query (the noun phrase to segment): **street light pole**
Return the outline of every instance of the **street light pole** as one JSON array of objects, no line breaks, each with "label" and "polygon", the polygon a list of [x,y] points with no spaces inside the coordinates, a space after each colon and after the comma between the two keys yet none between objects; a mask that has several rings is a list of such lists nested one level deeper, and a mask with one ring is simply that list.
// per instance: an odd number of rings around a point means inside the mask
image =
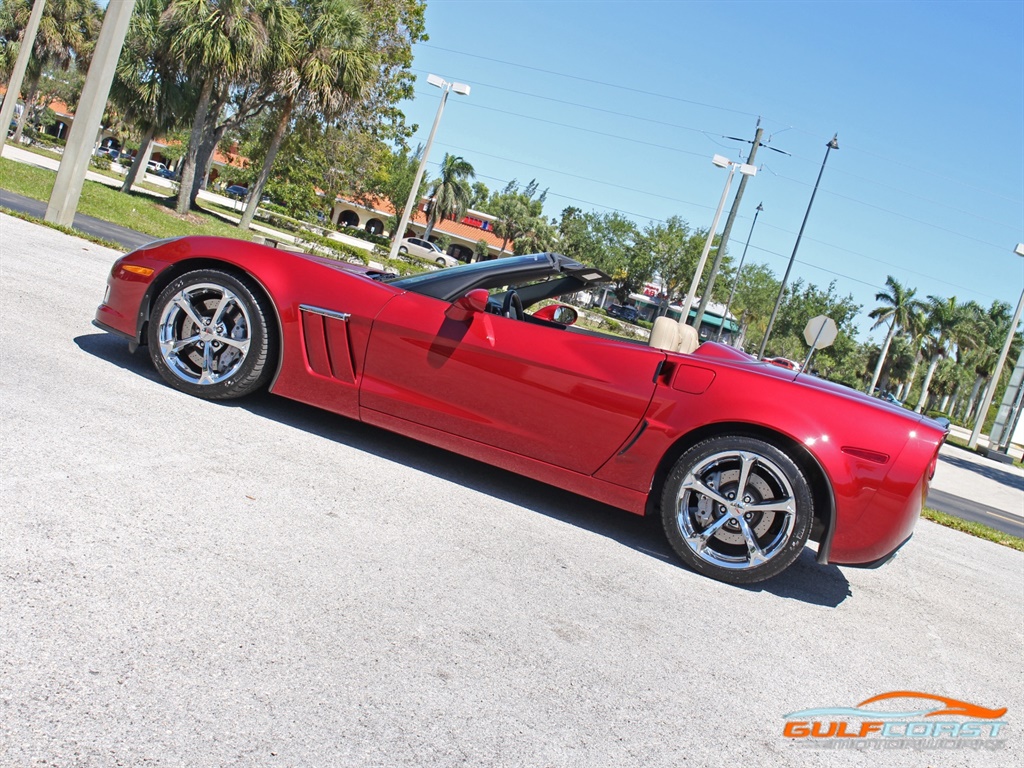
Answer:
[{"label": "street light pole", "polygon": [[[982,428],[997,387],[999,379],[1024,308],[1024,291],[1023,289],[993,374],[977,416],[976,423],[969,439],[968,446],[972,450],[976,448]],[[1016,246],[1015,253],[1019,256],[1024,257],[1024,242]]]},{"label": "street light pole", "polygon": [[825,155],[816,181],[791,255],[782,281],[777,299],[775,304],[758,353],[758,359],[763,359],[766,346],[774,325],[783,297],[784,293],[801,240],[823,173],[830,151],[839,148],[837,140],[837,133],[832,140],[828,142]]},{"label": "street light pole", "polygon": [[720,155],[715,155],[712,161],[716,166],[729,169],[722,195],[697,266],[680,315],[679,324],[684,325],[688,324],[688,316],[705,266],[712,242],[728,195],[735,170],[739,168],[743,176],[751,176],[756,174],[756,167],[751,165],[733,162]]},{"label": "street light pole", "polygon": [[[727,249],[733,226],[739,210],[749,176],[743,175],[738,185],[737,191],[732,203],[716,252],[704,291],[694,319],[694,326],[699,329],[702,319],[711,300],[716,278]],[[763,134],[759,118],[754,139],[746,163],[753,165]]]},{"label": "street light pole", "polygon": [[397,227],[393,234],[391,247],[389,253],[389,259],[397,258],[398,251],[413,209],[418,201],[418,192],[430,150],[449,94],[451,90],[460,95],[470,95],[470,86],[465,84],[446,81],[436,75],[430,74],[427,79],[428,84],[441,88],[443,92],[433,124],[423,151],[411,189]]},{"label": "street light pole", "polygon": [[755,215],[738,265],[733,283],[728,299],[726,303],[718,333],[716,337],[716,341],[720,341],[724,330],[724,326],[728,316],[729,311],[739,283],[740,274],[744,264],[745,258],[759,213],[763,211],[763,206],[760,202],[755,211]]}]

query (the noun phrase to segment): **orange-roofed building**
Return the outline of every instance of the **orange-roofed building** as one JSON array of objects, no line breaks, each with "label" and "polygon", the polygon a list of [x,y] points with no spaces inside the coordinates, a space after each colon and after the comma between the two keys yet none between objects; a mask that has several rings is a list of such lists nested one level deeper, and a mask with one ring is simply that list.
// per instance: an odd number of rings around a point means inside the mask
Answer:
[{"label": "orange-roofed building", "polygon": [[[502,239],[493,232],[495,216],[478,211],[468,210],[460,220],[444,219],[437,222],[434,227],[431,240],[435,242],[440,235],[446,235],[451,243],[445,252],[455,258],[467,263],[474,260],[477,243],[483,240],[487,245],[489,258],[498,257],[502,246]],[[331,221],[337,226],[347,226],[362,229],[373,234],[386,235],[386,220],[396,215],[393,207],[388,201],[381,199],[371,199],[364,204],[339,197],[334,204]],[[430,198],[423,198],[411,216],[404,237],[422,237],[427,225],[426,208]],[[505,256],[512,253],[512,242],[506,244]]]}]

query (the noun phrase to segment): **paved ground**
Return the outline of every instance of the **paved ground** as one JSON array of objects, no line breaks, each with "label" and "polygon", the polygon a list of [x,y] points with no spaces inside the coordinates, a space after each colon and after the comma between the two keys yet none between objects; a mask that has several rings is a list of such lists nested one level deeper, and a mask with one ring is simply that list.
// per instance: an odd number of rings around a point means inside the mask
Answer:
[{"label": "paved ground", "polygon": [[[236,405],[218,405],[182,396],[160,383],[144,355],[90,326],[114,252],[0,214],[0,649],[0,764],[7,766],[721,766],[1017,766],[1024,743],[1024,555],[926,522],[896,560],[875,572],[817,566],[809,552],[779,579],[745,590],[707,581],[675,564],[657,530],[632,516],[405,439],[269,396]],[[782,739],[783,715],[804,708],[846,706],[894,689],[928,692],[1007,709],[1004,742],[997,751],[898,749],[884,754],[800,749]]]},{"label": "paved ground", "polygon": [[947,444],[940,450],[940,461],[928,497],[929,505],[941,511],[986,524],[1019,537],[1024,537],[1024,470],[1011,465],[1005,465],[967,450]]}]

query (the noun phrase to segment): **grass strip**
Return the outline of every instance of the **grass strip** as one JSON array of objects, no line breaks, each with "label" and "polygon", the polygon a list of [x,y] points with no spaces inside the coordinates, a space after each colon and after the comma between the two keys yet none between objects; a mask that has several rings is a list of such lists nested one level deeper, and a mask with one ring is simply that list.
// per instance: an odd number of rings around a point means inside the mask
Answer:
[{"label": "grass strip", "polygon": [[980,523],[969,521],[926,507],[922,510],[922,517],[944,526],[1020,551],[1024,551],[1024,538],[1017,537],[1003,532]]},{"label": "grass strip", "polygon": [[[84,181],[77,212],[105,221],[126,226],[138,232],[162,239],[186,235],[208,235],[248,240],[258,233],[241,229],[215,215],[195,211],[182,215],[176,214],[171,196],[161,198],[138,192],[125,193],[97,182]],[[54,171],[0,158],[0,187],[15,193],[41,201],[48,201],[56,176]]]}]

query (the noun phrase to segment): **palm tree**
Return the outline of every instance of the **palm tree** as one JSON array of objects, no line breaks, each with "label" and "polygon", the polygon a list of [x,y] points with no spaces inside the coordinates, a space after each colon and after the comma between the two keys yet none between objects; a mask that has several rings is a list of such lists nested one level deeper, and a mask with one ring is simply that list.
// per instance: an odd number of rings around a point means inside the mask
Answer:
[{"label": "palm tree", "polygon": [[500,193],[495,193],[489,205],[490,211],[496,218],[494,225],[494,233],[503,239],[500,252],[504,252],[508,243],[527,233],[533,228],[537,218],[541,216],[547,193],[547,189],[534,199],[538,189],[538,183],[534,180],[521,189],[517,180],[513,178]]},{"label": "palm tree", "polygon": [[909,374],[896,396],[905,401],[909,399],[922,357],[925,339],[929,331],[928,318],[923,308],[912,313],[905,328],[906,335],[910,349],[913,355],[913,363]]},{"label": "palm tree", "polygon": [[170,51],[182,64],[187,74],[197,82],[198,100],[185,156],[176,209],[179,214],[185,214],[194,203],[194,184],[200,147],[206,127],[215,85],[220,81],[229,82],[259,70],[271,46],[263,14],[274,10],[267,7],[280,5],[270,0],[173,0],[162,20],[171,43]]},{"label": "palm tree", "polygon": [[996,301],[980,317],[979,343],[972,349],[966,362],[975,375],[975,380],[964,413],[964,419],[970,421],[974,416],[975,406],[980,402],[979,395],[983,385],[987,384],[994,371],[1000,347],[1009,327],[1011,319],[1011,306],[1007,303]]},{"label": "palm tree", "polygon": [[916,413],[922,413],[927,401],[932,378],[939,361],[951,351],[954,328],[961,315],[955,297],[947,299],[929,295],[927,304],[928,334],[925,338],[925,351],[931,358],[922,387],[921,397],[915,409]]},{"label": "palm tree", "polygon": [[361,12],[348,0],[306,0],[299,3],[290,34],[290,45],[282,47],[287,53],[274,55],[269,62],[268,81],[280,96],[273,131],[260,174],[251,190],[239,227],[246,230],[251,223],[287,129],[296,112],[314,113],[328,121],[344,113],[351,103],[361,98],[375,73],[375,57],[365,47],[365,23]]},{"label": "palm tree", "polygon": [[463,158],[446,153],[443,158],[440,167],[440,174],[434,183],[430,193],[430,201],[427,225],[423,238],[429,239],[437,220],[448,217],[461,218],[468,206],[473,194],[468,180],[475,178],[475,172],[473,166]]},{"label": "palm tree", "polygon": [[120,190],[128,194],[141,171],[145,169],[152,152],[153,139],[157,134],[179,127],[182,114],[186,114],[190,92],[186,84],[178,74],[178,65],[169,55],[169,44],[161,24],[161,18],[171,0],[138,0],[117,66],[109,98],[120,111],[126,121],[142,132],[139,150]]},{"label": "palm tree", "polygon": [[[26,121],[38,96],[44,71],[48,69],[68,70],[73,67],[86,68],[101,25],[101,12],[94,0],[48,0],[43,10],[38,31],[25,77],[23,89],[25,107],[18,119],[12,140],[16,145],[20,142]],[[31,8],[30,0],[4,0],[11,5],[5,9],[2,17],[4,29],[0,29],[0,36],[13,41],[23,34]],[[13,56],[17,56],[13,46],[7,46]]]},{"label": "palm tree", "polygon": [[923,303],[915,297],[916,289],[905,287],[889,274],[886,281],[887,290],[876,293],[875,300],[882,302],[882,306],[877,307],[869,313],[869,317],[876,320],[872,330],[887,321],[891,322],[884,342],[867,393],[873,393],[885,364],[891,343],[898,329],[904,328],[909,324],[912,314],[923,309]]}]

